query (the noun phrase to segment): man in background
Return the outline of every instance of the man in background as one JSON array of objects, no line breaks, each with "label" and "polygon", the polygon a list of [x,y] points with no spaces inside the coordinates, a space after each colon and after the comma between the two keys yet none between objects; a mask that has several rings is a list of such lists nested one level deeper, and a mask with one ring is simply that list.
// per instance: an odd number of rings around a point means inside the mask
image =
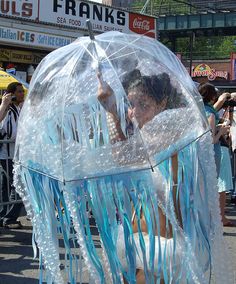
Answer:
[{"label": "man in background", "polygon": [[0,140],[5,140],[6,142],[0,144],[0,163],[2,167],[1,177],[2,181],[2,186],[1,190],[2,202],[10,202],[9,205],[0,206],[0,226],[11,229],[18,229],[22,227],[21,223],[17,220],[20,214],[21,209],[23,206],[22,202],[18,203],[14,202],[15,200],[19,200],[19,196],[16,194],[15,189],[13,185],[13,159],[15,146],[15,142],[17,131],[18,120],[21,108],[23,104],[24,100],[24,92],[22,84],[18,82],[13,82],[8,85],[6,94],[3,95],[2,102],[0,106]]}]

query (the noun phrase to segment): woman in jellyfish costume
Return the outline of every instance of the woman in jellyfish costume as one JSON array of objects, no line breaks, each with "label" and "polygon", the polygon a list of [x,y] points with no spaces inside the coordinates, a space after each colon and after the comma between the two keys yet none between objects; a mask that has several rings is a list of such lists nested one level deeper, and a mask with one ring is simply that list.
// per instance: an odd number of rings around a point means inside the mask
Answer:
[{"label": "woman in jellyfish costume", "polygon": [[[33,225],[33,244],[35,255],[38,247],[41,267],[40,283],[81,283],[85,280],[90,283],[211,283],[233,283],[231,272],[227,270],[227,253],[224,243],[216,188],[217,184],[212,139],[200,95],[184,67],[174,54],[156,40],[143,36],[122,34],[118,32],[109,32],[97,36],[93,41],[88,37],[82,37],[69,45],[54,51],[43,59],[34,74],[19,122],[15,154],[15,185],[22,198]],[[99,235],[95,240],[89,214],[93,217]]]}]

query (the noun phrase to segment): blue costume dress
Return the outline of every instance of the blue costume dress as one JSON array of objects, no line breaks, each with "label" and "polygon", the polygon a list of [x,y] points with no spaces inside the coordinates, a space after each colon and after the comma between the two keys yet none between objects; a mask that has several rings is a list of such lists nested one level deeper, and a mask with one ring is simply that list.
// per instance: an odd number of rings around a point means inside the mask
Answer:
[{"label": "blue costume dress", "polygon": [[218,192],[228,192],[233,190],[232,171],[230,157],[229,148],[224,146],[221,146],[221,156],[220,171],[218,179]]},{"label": "blue costume dress", "polygon": [[[221,156],[221,149],[220,142],[218,142],[214,144],[215,159],[217,174],[217,178],[219,175],[220,170]],[[205,103],[207,104],[204,104],[205,109],[207,117],[208,118],[213,114],[215,118],[215,128],[219,122],[219,115],[217,111],[216,111],[212,105]]]}]

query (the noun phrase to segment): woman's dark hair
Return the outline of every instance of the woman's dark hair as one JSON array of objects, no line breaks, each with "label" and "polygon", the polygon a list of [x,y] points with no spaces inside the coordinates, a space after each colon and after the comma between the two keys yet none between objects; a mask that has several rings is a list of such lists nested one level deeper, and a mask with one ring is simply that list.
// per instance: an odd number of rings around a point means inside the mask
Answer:
[{"label": "woman's dark hair", "polygon": [[200,85],[199,84],[198,90],[201,95],[203,99],[204,104],[205,103],[208,103],[217,97],[217,92],[214,85],[213,85],[209,83],[205,83]]},{"label": "woman's dark hair", "polygon": [[11,93],[14,94],[18,86],[22,86],[23,85],[19,82],[14,82],[10,83],[7,87],[7,93]]},{"label": "woman's dark hair", "polygon": [[161,103],[165,99],[167,99],[167,103],[166,108],[176,108],[179,100],[176,88],[172,86],[169,75],[165,72],[157,75],[145,76],[141,75],[141,72],[137,69],[135,69],[126,75],[126,76],[122,83],[125,90],[127,94],[132,90],[136,88],[140,89],[140,96],[145,94],[153,98],[157,103],[157,104]]}]

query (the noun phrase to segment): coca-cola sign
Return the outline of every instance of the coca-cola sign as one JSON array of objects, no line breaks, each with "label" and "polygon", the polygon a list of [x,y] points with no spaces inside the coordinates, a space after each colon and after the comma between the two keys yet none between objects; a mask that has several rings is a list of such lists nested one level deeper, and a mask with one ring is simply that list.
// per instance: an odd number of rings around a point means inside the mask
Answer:
[{"label": "coca-cola sign", "polygon": [[149,31],[150,29],[150,21],[144,20],[143,20],[138,17],[139,18],[135,18],[133,22],[133,28],[136,29],[140,29],[145,31]]},{"label": "coca-cola sign", "polygon": [[138,14],[129,13],[129,29],[134,32],[140,34],[144,34],[148,36],[153,37],[155,38],[156,36],[155,18],[150,17]]}]

